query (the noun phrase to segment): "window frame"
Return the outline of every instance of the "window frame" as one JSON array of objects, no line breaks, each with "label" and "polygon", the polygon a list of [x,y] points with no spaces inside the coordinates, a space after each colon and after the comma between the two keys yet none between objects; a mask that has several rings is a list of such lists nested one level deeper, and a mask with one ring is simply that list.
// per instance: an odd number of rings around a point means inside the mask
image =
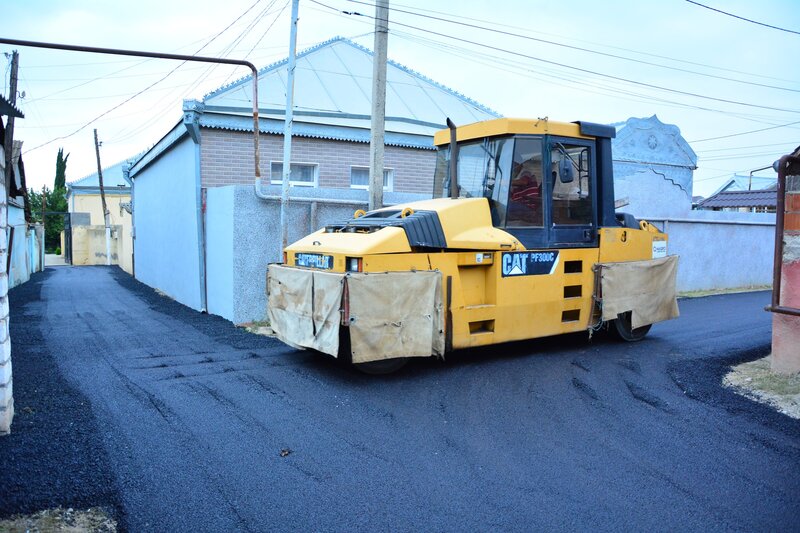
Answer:
[{"label": "window frame", "polygon": [[[369,173],[371,167],[362,165],[350,165],[350,172],[349,181],[351,189],[364,190],[369,190],[369,185],[354,185],[352,181],[353,169],[365,170]],[[383,172],[388,173],[388,177],[386,181],[386,185],[382,188],[384,192],[393,192],[394,178],[394,167],[384,167]]]},{"label": "window frame", "polygon": [[[290,166],[295,165],[300,166],[313,167],[313,182],[289,180],[290,186],[313,187],[317,187],[319,180],[319,163],[296,161],[290,161]],[[279,179],[274,179],[272,169],[273,164],[283,165],[283,161],[278,161],[270,160],[270,183],[274,185],[282,185],[282,179],[283,175],[282,170]]]}]

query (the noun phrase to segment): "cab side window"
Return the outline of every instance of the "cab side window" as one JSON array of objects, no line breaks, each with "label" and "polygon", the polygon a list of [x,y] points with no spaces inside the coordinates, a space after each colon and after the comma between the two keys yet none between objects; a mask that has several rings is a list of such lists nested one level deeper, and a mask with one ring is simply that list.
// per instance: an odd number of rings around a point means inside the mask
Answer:
[{"label": "cab side window", "polygon": [[556,142],[551,145],[551,153],[550,178],[552,186],[552,224],[557,225],[591,225],[593,221],[591,182],[591,171],[592,167],[589,147]]},{"label": "cab side window", "polygon": [[506,225],[510,227],[542,227],[544,218],[543,205],[544,176],[542,143],[541,139],[530,139],[520,138],[516,140],[512,166],[509,190]]}]

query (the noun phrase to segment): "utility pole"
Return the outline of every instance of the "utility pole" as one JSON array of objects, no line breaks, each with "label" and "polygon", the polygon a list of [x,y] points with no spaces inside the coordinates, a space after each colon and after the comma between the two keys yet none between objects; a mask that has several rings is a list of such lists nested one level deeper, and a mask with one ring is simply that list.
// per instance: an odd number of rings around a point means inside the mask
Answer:
[{"label": "utility pole", "polygon": [[42,190],[42,224],[44,228],[45,223],[46,205],[47,199],[46,195],[47,191],[46,185],[43,185]]},{"label": "utility pole", "polygon": [[99,145],[97,129],[94,129],[94,138],[95,144],[99,184],[101,196],[102,208],[104,215],[105,232],[106,242],[106,254],[107,258],[106,265],[111,265],[111,246],[110,223],[109,219],[110,213],[107,208],[106,200],[105,196],[101,164],[99,150]]},{"label": "utility pole", "polygon": [[[6,161],[6,183],[9,183],[14,171],[13,168],[13,151],[14,125],[15,117],[10,114],[7,119],[5,142],[4,146]],[[12,53],[10,76],[10,92],[8,100],[16,108],[18,77],[19,53],[15,49]],[[20,176],[22,192],[24,200],[24,217],[27,224],[32,223],[32,219],[29,199],[27,191],[25,176],[22,173]]]},{"label": "utility pole", "polygon": [[290,32],[290,47],[287,68],[287,88],[285,113],[282,185],[280,212],[281,238],[281,248],[279,252],[279,257],[283,257],[283,251],[288,244],[288,207],[291,169],[291,148],[293,116],[294,75],[296,64],[296,47],[299,0],[292,0],[292,10]]},{"label": "utility pole", "polygon": [[[42,258],[44,258],[46,243],[46,214],[47,190],[46,185],[42,185],[42,210],[41,214],[42,226],[42,241],[41,246],[42,254]],[[42,270],[44,270],[44,259],[42,259]]]},{"label": "utility pole", "polygon": [[376,0],[374,49],[371,123],[370,160],[369,201],[369,210],[379,209],[383,204],[384,146],[385,128],[386,88],[388,34],[389,0]]}]

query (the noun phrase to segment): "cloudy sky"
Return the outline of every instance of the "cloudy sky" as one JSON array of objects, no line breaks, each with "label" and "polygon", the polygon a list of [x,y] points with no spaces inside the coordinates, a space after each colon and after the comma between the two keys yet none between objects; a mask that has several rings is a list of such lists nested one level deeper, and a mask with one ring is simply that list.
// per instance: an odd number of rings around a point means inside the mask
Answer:
[{"label": "cloudy sky", "polygon": [[[664,122],[677,125],[699,157],[694,194],[710,194],[729,176],[763,167],[800,144],[800,73],[796,66],[800,40],[800,12],[796,0],[703,0],[698,3],[742,17],[737,19],[685,0],[575,0],[571,2],[529,0],[391,0],[389,57],[508,116],[611,123],[655,114]],[[96,170],[92,129],[98,128],[104,167],[150,147],[180,119],[183,98],[197,98],[248,73],[243,69],[20,47],[19,91],[26,95],[17,102],[27,118],[17,122],[16,138],[23,140],[29,187],[52,186],[58,147],[70,154],[67,178],[71,182]],[[288,55],[289,0],[166,1],[130,0],[9,0],[3,3],[3,37],[29,40],[247,59],[261,67]],[[299,50],[338,35],[372,48],[374,7],[369,0],[300,0]],[[4,95],[8,95],[9,57],[2,57]],[[13,48],[0,44],[0,52],[9,53]]]}]

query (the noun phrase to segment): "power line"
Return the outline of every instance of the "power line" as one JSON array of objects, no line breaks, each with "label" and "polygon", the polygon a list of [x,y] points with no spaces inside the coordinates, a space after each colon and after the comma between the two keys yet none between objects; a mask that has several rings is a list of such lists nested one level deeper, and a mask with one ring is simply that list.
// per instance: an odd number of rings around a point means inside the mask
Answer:
[{"label": "power line", "polygon": [[[732,69],[704,63],[641,51],[594,41],[580,39],[570,38],[569,39],[576,42],[628,52],[633,54],[655,58],[722,71],[735,73],[765,79],[795,83],[798,81],[744,71],[740,69]],[[480,19],[457,15],[450,13],[421,8],[413,6],[396,3],[392,5],[406,8],[415,9],[419,12],[426,13],[433,13],[439,15],[446,15],[458,19],[480,22],[490,23],[492,26],[503,27],[515,30],[526,31],[537,34],[561,38],[565,38],[564,35],[531,30],[527,27],[523,27],[506,24],[496,21],[489,21],[485,19]]]},{"label": "power line", "polygon": [[794,146],[798,144],[797,142],[787,142],[783,143],[774,143],[758,145],[743,146],[714,149],[710,149],[706,150],[696,151],[697,154],[713,152],[727,151],[731,151],[747,149],[769,147],[773,147],[784,146],[789,145]]},{"label": "power line", "polygon": [[[227,46],[223,48],[222,57],[226,57],[251,32],[264,17],[273,13],[272,9],[277,0],[272,0]],[[137,126],[119,131],[116,136],[112,138],[110,142],[121,142],[134,137],[161,119],[163,114],[173,104],[169,101],[162,109],[161,113],[154,113],[152,117]],[[207,82],[217,65],[213,65],[208,68],[190,84],[189,88],[182,91],[183,94],[188,94],[203,82]],[[256,48],[280,17],[288,4],[288,0],[277,12],[276,16],[255,44],[250,49],[245,58]],[[224,86],[234,73],[230,73],[218,86]],[[154,108],[168,99],[165,97],[154,104]]]},{"label": "power line", "polygon": [[[469,49],[404,32],[396,29],[392,34],[398,37],[404,39],[433,48],[438,48],[449,54],[467,59],[472,62],[516,75],[571,89],[629,101],[648,102],[655,102],[665,106],[694,109],[733,116],[743,119],[760,123],[765,123],[754,115],[731,112],[713,108],[689,104],[654,96],[639,93],[613,86],[605,85],[597,81],[593,81],[592,89],[588,88],[588,78],[584,79],[565,73],[551,73],[533,71],[528,64],[516,60]],[[540,75],[563,81],[568,83],[559,83],[549,79],[543,79]],[[487,61],[478,61],[475,57],[484,57]],[[524,72],[539,74],[540,76],[531,75]],[[500,68],[501,64],[510,68]]]},{"label": "power line", "polygon": [[[90,125],[119,108],[163,81],[184,65],[188,61],[182,61],[162,77],[118,104],[109,109],[92,119],[69,134],[57,137],[36,146],[30,150],[26,150],[26,154],[58,140],[62,140],[70,137],[78,133]],[[196,55],[214,41],[218,37],[234,24],[262,0],[257,0],[235,20],[195,52]]]},{"label": "power line", "polygon": [[734,137],[776,129],[795,125],[800,124],[800,121],[796,121],[790,123],[782,124],[760,129],[742,132],[721,136],[690,141],[688,142],[692,143],[696,143],[728,138]]},{"label": "power line", "polygon": [[[506,53],[565,68],[606,78],[682,95],[736,105],[778,111],[800,114],[800,110],[772,107],[705,95],[689,92],[625,78],[578,67],[494,46],[446,34],[423,28],[394,21],[393,25],[424,31],[427,33]],[[314,3],[334,11],[340,11],[317,0],[310,0]],[[374,19],[374,17],[356,12],[345,12],[345,14]]]},{"label": "power line", "polygon": [[764,23],[747,18],[714,8],[700,3],[693,0],[685,0],[690,3],[707,9],[712,11],[748,22],[773,29],[786,32],[795,34],[800,35],[800,32]]},{"label": "power line", "polygon": [[[445,18],[422,14],[417,12],[399,9],[395,7],[391,11],[462,26],[491,32],[499,34],[552,45],[569,49],[651,66],[717,79],[766,88],[791,92],[800,92],[800,89],[794,89],[711,74],[652,62],[618,55],[591,49],[558,42],[507,31]],[[373,5],[359,0],[349,0],[353,3],[365,5]]]}]

